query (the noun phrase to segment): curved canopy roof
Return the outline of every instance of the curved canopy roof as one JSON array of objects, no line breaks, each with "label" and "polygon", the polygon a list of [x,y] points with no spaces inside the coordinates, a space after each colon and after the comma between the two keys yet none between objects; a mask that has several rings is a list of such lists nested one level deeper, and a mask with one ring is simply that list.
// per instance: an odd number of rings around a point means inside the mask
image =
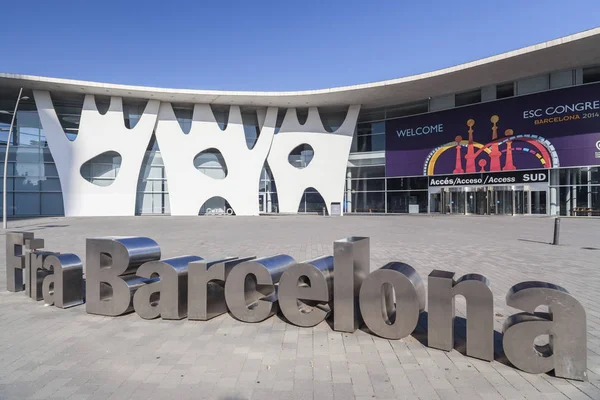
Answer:
[{"label": "curved canopy roof", "polygon": [[408,103],[432,97],[476,88],[559,70],[600,63],[600,27],[569,36],[459,65],[434,71],[392,80],[326,89],[288,92],[261,92],[173,89],[103,83],[4,73],[0,73],[0,86],[33,89],[148,99],[157,99],[163,101],[182,103],[233,104],[251,106],[304,107],[308,106],[333,107],[360,104],[367,108]]}]

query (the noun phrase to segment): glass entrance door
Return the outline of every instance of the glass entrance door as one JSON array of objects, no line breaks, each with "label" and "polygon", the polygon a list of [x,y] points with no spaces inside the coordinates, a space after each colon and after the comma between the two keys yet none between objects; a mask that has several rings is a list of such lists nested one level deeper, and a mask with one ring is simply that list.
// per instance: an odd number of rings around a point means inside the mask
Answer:
[{"label": "glass entrance door", "polygon": [[466,192],[462,190],[459,191],[451,192],[452,196],[453,209],[453,213],[458,214],[465,214],[465,206]]},{"label": "glass entrance door", "polygon": [[492,188],[493,197],[494,201],[494,213],[498,215],[502,215],[513,214],[513,190],[509,189],[507,190],[502,188],[498,190],[499,189]]},{"label": "glass entrance door", "polygon": [[430,212],[439,212],[444,214],[509,215],[540,214],[546,214],[547,191],[543,190],[532,191],[529,186],[489,186],[485,187],[444,188],[438,193],[430,194]]},{"label": "glass entrance door", "polygon": [[547,214],[547,209],[546,205],[547,199],[547,191],[531,191],[531,214]]},{"label": "glass entrance door", "polygon": [[490,198],[487,187],[479,188],[475,193],[476,197],[476,213],[479,215],[489,215],[490,211],[489,210],[489,203],[488,199]]},{"label": "glass entrance door", "polygon": [[526,213],[528,207],[527,200],[528,198],[525,191],[521,189],[513,189],[513,187],[483,187],[479,188],[473,193],[473,198],[466,203],[469,208],[471,201],[474,205],[475,213],[479,215],[509,215]]},{"label": "glass entrance door", "polygon": [[443,213],[444,211],[442,205],[441,198],[442,194],[440,193],[434,193],[430,194],[429,212],[432,213]]},{"label": "glass entrance door", "polygon": [[441,212],[444,214],[451,214],[452,212],[452,200],[451,193],[448,191],[442,191],[441,194]]},{"label": "glass entrance door", "polygon": [[465,214],[465,193],[464,188],[459,188],[457,189],[451,189],[451,191],[441,191],[443,213],[448,214]]},{"label": "glass entrance door", "polygon": [[473,190],[466,193],[467,198],[466,200],[467,214],[485,215],[489,214],[488,191],[486,187],[477,187]]},{"label": "glass entrance door", "polygon": [[523,190],[514,190],[514,197],[515,201],[514,206],[514,213],[519,215],[528,213],[528,197],[529,199],[528,193],[530,192]]}]

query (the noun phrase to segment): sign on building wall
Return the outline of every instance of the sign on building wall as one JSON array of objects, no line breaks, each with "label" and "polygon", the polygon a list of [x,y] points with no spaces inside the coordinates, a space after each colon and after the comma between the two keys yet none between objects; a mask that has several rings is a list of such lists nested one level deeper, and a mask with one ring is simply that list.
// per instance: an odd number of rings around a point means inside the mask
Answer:
[{"label": "sign on building wall", "polygon": [[495,173],[474,173],[455,175],[436,175],[429,178],[429,187],[459,186],[496,185],[509,185],[520,184],[543,183],[547,183],[549,179],[549,175],[547,171],[531,170],[519,170],[515,171],[506,171]]},{"label": "sign on building wall", "polygon": [[600,83],[562,89],[490,102],[432,113],[386,121],[386,172],[388,176],[405,176],[451,174],[464,174],[575,166],[600,165]]}]

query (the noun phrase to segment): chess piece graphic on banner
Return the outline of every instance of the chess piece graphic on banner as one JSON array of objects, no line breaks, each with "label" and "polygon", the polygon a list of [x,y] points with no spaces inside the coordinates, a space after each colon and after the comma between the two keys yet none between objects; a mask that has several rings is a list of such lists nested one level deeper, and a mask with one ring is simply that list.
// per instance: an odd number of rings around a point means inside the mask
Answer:
[{"label": "chess piece graphic on banner", "polygon": [[458,173],[464,173],[464,171],[462,167],[461,156],[461,144],[462,138],[460,135],[455,137],[455,140],[457,144],[456,147],[456,157],[455,168],[453,172],[453,173],[457,174]]},{"label": "chess piece graphic on banner", "polygon": [[505,135],[508,139],[506,143],[506,157],[505,164],[503,170],[506,171],[516,170],[516,166],[513,163],[512,146],[512,142],[509,138],[513,135],[513,131],[512,129],[509,129],[505,130]]},{"label": "chess piece graphic on banner", "polygon": [[478,172],[486,172],[485,169],[486,164],[487,166],[487,161],[484,159],[480,159],[478,163],[479,167],[480,167],[480,171]]},{"label": "chess piece graphic on banner", "polygon": [[490,159],[490,172],[494,172],[501,171],[500,161],[501,153],[497,142],[494,142],[498,139],[497,132],[497,122],[499,121],[499,117],[497,115],[493,115],[490,120],[493,124],[492,131],[493,132],[492,139],[493,143],[491,147],[491,152],[489,153]]},{"label": "chess piece graphic on banner", "polygon": [[473,126],[475,125],[475,121],[472,119],[467,120],[467,125],[469,128],[468,132],[469,136],[467,150],[467,154],[465,155],[466,165],[465,171],[468,173],[472,173],[476,172],[475,159],[476,157],[474,148],[473,133]]},{"label": "chess piece graphic on banner", "polygon": [[[476,141],[474,127],[476,123],[475,118],[463,119],[467,125],[468,138],[464,136],[456,136],[453,141],[447,141],[432,150],[426,157],[423,169],[423,175],[432,175],[446,173],[460,174],[465,173],[470,174],[488,172],[515,171],[519,169],[548,168],[560,166],[558,153],[550,141],[544,137],[531,133],[519,133],[511,128],[504,130],[504,126],[509,125],[511,121],[503,121],[503,127],[504,137],[498,133],[500,116],[496,114],[490,114],[492,136],[490,140]],[[450,157],[455,156],[455,164],[452,166]],[[440,160],[446,165],[438,167]],[[445,152],[449,152],[443,158],[439,157]],[[535,167],[536,163],[540,163],[541,167]]]}]

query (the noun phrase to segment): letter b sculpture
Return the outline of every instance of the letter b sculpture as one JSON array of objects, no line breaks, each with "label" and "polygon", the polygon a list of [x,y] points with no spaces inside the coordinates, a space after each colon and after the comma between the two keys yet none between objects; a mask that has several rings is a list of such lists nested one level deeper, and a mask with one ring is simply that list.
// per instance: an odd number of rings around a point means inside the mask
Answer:
[{"label": "letter b sculpture", "polygon": [[116,316],[133,311],[133,296],[136,290],[144,284],[153,281],[145,278],[141,278],[135,275],[139,266],[146,262],[159,260],[161,255],[160,248],[154,240],[143,237],[106,237],[87,239],[86,245],[86,309],[87,313],[111,316]]}]

